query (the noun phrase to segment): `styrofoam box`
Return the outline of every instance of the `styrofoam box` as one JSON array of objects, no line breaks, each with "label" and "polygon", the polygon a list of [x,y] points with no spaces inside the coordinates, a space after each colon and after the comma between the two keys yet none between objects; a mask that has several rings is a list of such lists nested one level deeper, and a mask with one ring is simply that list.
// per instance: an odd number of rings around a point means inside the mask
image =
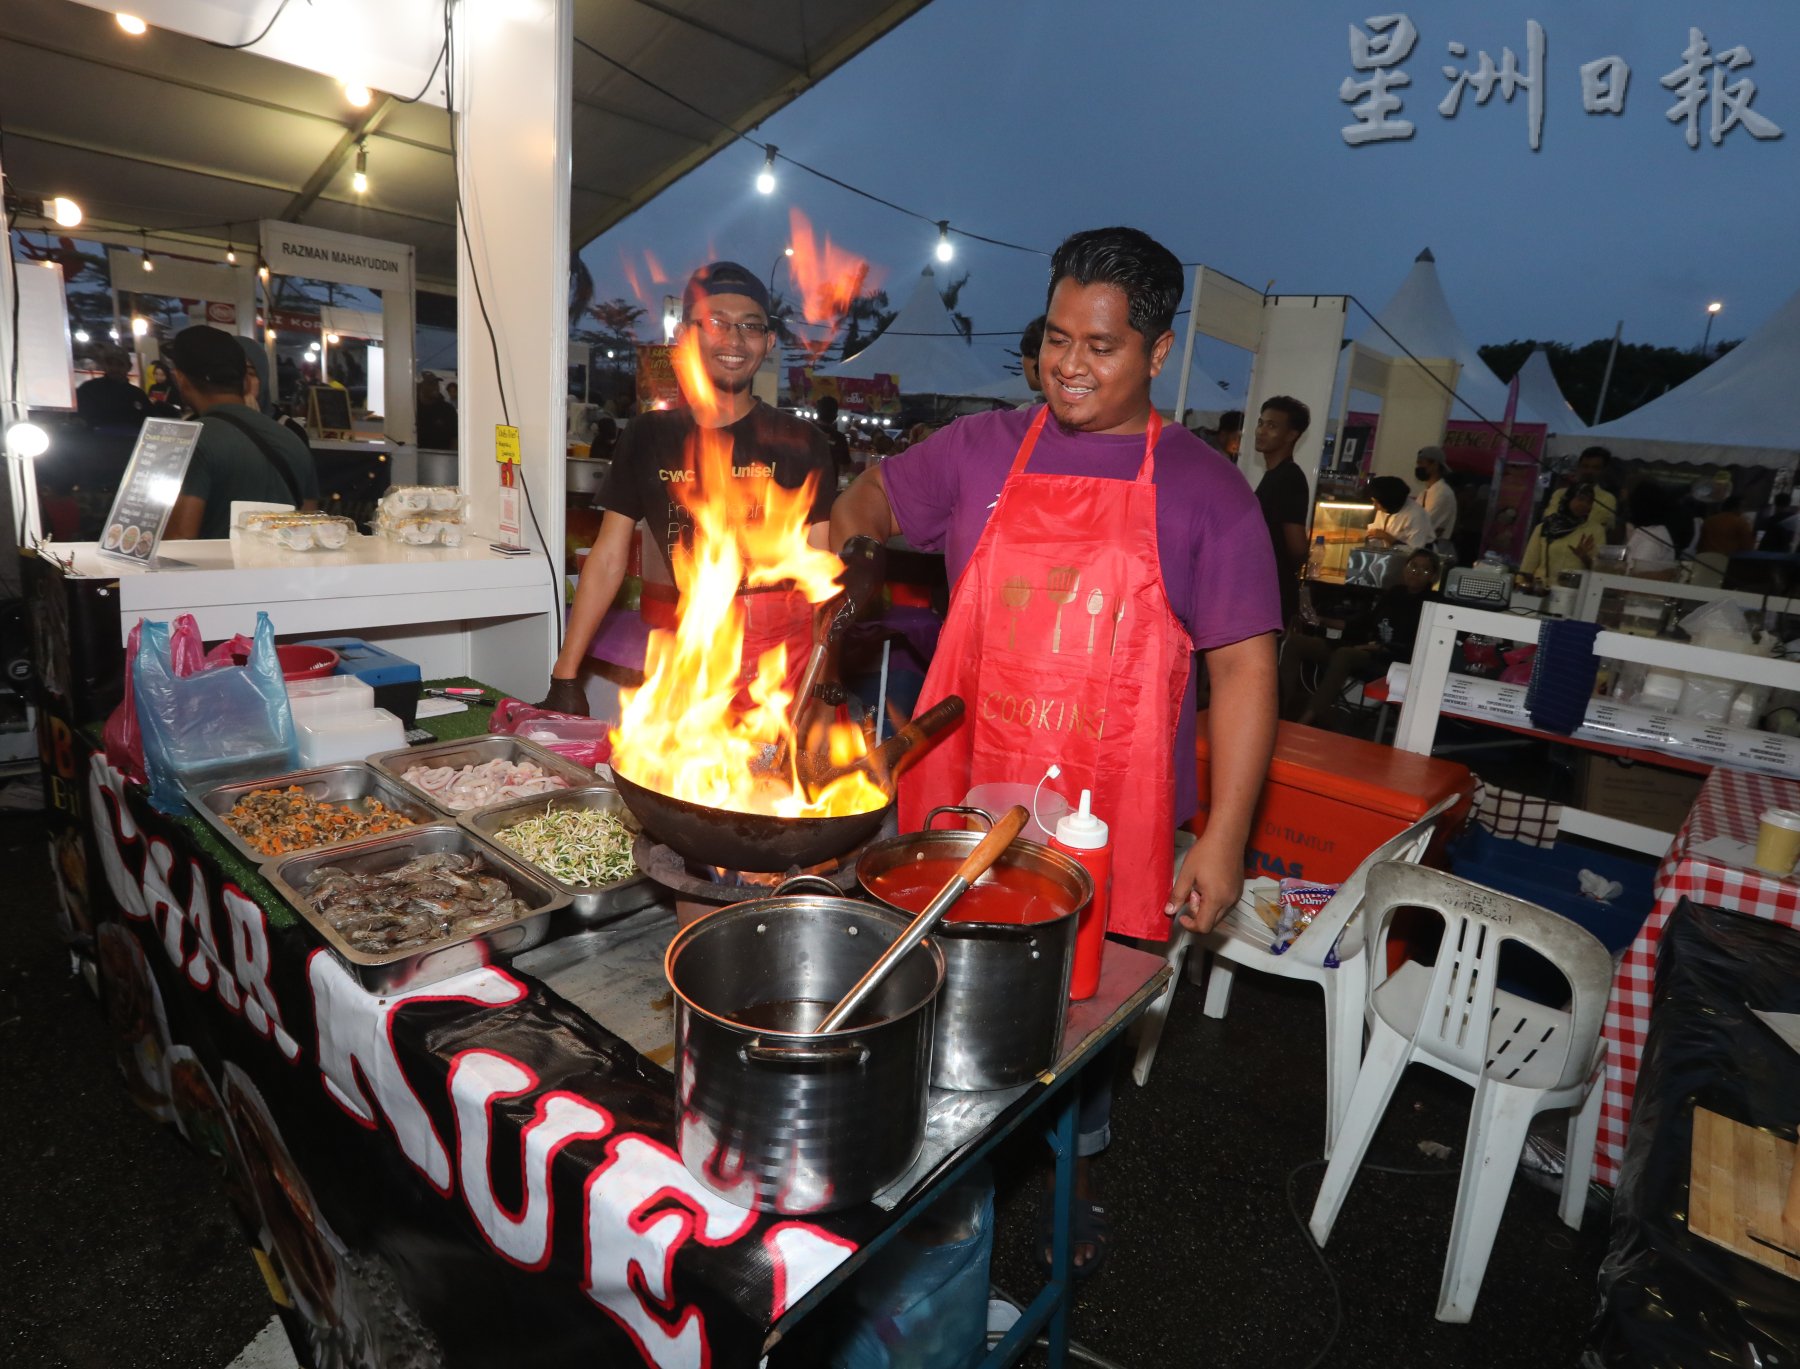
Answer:
[{"label": "styrofoam box", "polygon": [[375,708],[373,686],[355,676],[330,676],[317,679],[288,682],[287,689],[295,724],[314,718],[364,712]]},{"label": "styrofoam box", "polygon": [[360,761],[375,753],[399,749],[405,745],[405,729],[399,718],[384,709],[370,708],[357,712],[325,715],[295,720],[302,769],[348,761]]}]

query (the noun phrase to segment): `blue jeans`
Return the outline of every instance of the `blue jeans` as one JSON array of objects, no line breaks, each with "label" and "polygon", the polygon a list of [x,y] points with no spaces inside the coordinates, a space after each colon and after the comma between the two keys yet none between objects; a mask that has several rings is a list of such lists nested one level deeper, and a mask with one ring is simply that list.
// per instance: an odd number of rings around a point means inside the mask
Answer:
[{"label": "blue jeans", "polygon": [[1110,1116],[1113,1094],[1113,1084],[1123,1039],[1108,1045],[1088,1067],[1078,1085],[1079,1097],[1077,1124],[1077,1156],[1085,1158],[1100,1154],[1111,1141]]}]

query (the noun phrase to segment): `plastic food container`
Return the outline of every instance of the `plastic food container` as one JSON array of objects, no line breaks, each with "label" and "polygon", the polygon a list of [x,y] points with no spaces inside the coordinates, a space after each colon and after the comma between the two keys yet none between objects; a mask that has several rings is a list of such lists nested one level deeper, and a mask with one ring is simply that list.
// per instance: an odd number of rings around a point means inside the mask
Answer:
[{"label": "plastic food container", "polygon": [[[498,834],[518,822],[545,812],[579,808],[615,813],[629,830],[636,832],[639,826],[624,805],[616,789],[609,785],[592,785],[584,788],[564,790],[505,802],[459,817],[461,824],[529,865],[529,859],[509,846]],[[640,869],[623,880],[602,886],[569,885],[540,869],[542,877],[568,895],[572,914],[586,926],[596,926],[656,902],[657,888]]]},{"label": "plastic food container", "polygon": [[356,532],[356,524],[348,518],[320,513],[272,512],[245,513],[241,526],[245,533],[271,545],[290,551],[332,551],[344,549]]},{"label": "plastic food container", "polygon": [[[551,914],[567,906],[567,897],[535,870],[459,826],[446,822],[267,862],[262,873],[367,991],[383,994],[432,983],[535,947],[546,938]],[[505,881],[528,909],[522,917],[477,933],[399,952],[375,955],[352,948],[314,907],[303,891],[311,873],[328,865],[357,875],[392,871],[416,857],[446,852],[479,853],[493,874]]]},{"label": "plastic food container", "polygon": [[364,680],[348,675],[334,675],[293,681],[287,685],[290,707],[296,723],[311,718],[367,711],[377,707],[373,687]]},{"label": "plastic food container", "polygon": [[453,486],[431,486],[413,485],[392,487],[380,500],[374,527],[379,534],[404,545],[428,546],[433,545],[456,546],[462,542],[467,500],[461,490]]},{"label": "plastic food container", "polygon": [[[349,763],[218,785],[188,787],[185,794],[191,808],[213,827],[222,839],[254,865],[271,859],[253,847],[223,818],[239,801],[253,793],[299,787],[313,800],[341,803],[365,812],[367,801],[372,799],[420,825],[443,821],[441,811],[364,764]],[[297,851],[277,858],[286,860]]]},{"label": "plastic food container", "polygon": [[388,751],[405,744],[405,728],[397,717],[385,710],[372,707],[358,712],[326,714],[295,720],[301,765],[309,768],[349,761],[360,761],[373,754]]}]

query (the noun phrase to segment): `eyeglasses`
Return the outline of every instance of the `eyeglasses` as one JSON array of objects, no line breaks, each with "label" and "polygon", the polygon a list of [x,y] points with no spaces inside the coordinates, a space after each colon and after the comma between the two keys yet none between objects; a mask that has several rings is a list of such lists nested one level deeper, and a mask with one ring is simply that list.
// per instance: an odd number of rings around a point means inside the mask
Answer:
[{"label": "eyeglasses", "polygon": [[733,322],[713,317],[697,320],[700,327],[713,339],[720,340],[729,338],[734,330],[749,341],[759,341],[770,332],[769,326],[762,322]]}]

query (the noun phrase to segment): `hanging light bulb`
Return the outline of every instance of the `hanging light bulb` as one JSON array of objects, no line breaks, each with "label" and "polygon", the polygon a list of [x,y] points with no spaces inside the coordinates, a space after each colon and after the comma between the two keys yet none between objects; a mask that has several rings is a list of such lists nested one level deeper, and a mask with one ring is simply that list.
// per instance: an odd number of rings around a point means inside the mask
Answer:
[{"label": "hanging light bulb", "polygon": [[325,335],[325,341],[331,345],[336,345],[340,342],[340,338],[338,334],[334,332],[330,332]]},{"label": "hanging light bulb", "polygon": [[67,197],[58,196],[46,202],[44,216],[50,218],[61,227],[74,227],[79,225],[83,218],[83,211],[77,202]]},{"label": "hanging light bulb", "polygon": [[227,264],[235,265],[237,262],[237,255],[235,251],[235,243],[228,238],[228,247],[225,256],[225,260]]},{"label": "hanging light bulb", "polygon": [[90,342],[90,334],[84,329],[76,329],[72,337],[76,343],[84,344]]},{"label": "hanging light bulb", "polygon": [[131,331],[134,337],[142,337],[148,334],[149,328],[149,321],[141,315],[134,315],[131,321]]},{"label": "hanging light bulb", "polygon": [[766,147],[765,163],[755,180],[756,189],[762,194],[768,195],[773,193],[776,187],[775,162],[778,148],[771,144]]},{"label": "hanging light bulb", "polygon": [[948,263],[954,258],[954,248],[949,238],[947,221],[939,221],[938,225],[940,233],[935,251],[936,259],[942,263]]},{"label": "hanging light bulb", "polygon": [[121,340],[121,332],[115,327],[108,330],[109,337],[113,342],[117,342]]},{"label": "hanging light bulb", "polygon": [[368,106],[372,98],[372,91],[365,85],[350,83],[345,83],[344,88],[345,99],[355,108],[364,108]]},{"label": "hanging light bulb", "polygon": [[258,273],[260,280],[266,283],[270,278],[270,271],[266,264],[259,267]]},{"label": "hanging light bulb", "polygon": [[43,427],[28,421],[18,421],[6,428],[5,436],[7,452],[13,456],[24,459],[33,459],[43,454],[49,447],[49,436]]},{"label": "hanging light bulb", "polygon": [[141,244],[140,250],[141,258],[141,269],[146,273],[153,272],[155,268],[149,256],[147,245],[147,235],[140,234]]},{"label": "hanging light bulb", "polygon": [[366,143],[359,140],[352,182],[353,191],[358,194],[365,194],[368,189],[367,164],[367,152]]},{"label": "hanging light bulb", "polygon": [[265,340],[269,343],[274,343],[277,337],[276,330],[272,328],[265,329]]},{"label": "hanging light bulb", "polygon": [[133,14],[118,11],[115,15],[116,23],[120,29],[132,36],[143,36],[147,31],[148,25],[143,19]]},{"label": "hanging light bulb", "polygon": [[145,273],[150,273],[154,271],[155,267],[146,250],[142,253],[141,268]]}]

